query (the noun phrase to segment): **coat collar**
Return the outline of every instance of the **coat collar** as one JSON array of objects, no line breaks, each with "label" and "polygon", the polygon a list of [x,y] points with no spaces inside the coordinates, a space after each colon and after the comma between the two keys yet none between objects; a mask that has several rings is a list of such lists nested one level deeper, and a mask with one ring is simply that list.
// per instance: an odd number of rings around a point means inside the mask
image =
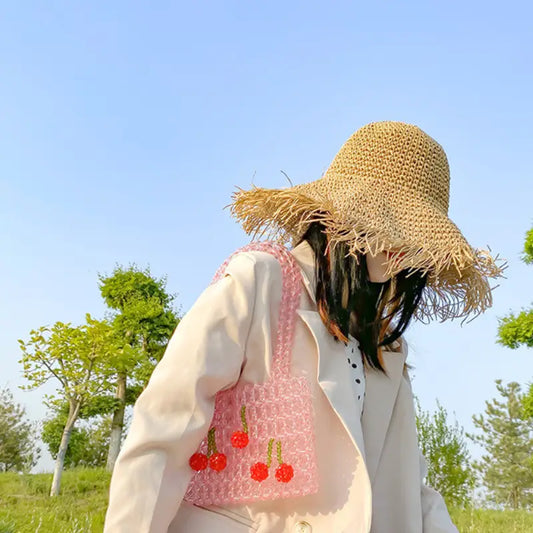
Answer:
[{"label": "coat collar", "polygon": [[307,291],[313,303],[316,305],[316,301],[314,288],[316,283],[315,277],[314,256],[314,252],[311,246],[305,240],[290,251],[300,266],[302,273],[302,280]]},{"label": "coat collar", "polygon": [[316,308],[316,301],[314,292],[315,280],[314,253],[308,242],[304,241],[290,251],[301,268],[303,283],[313,304],[310,308],[296,310],[311,332],[317,347],[318,357],[318,382],[351,438],[354,445],[365,460],[371,483],[375,476],[399,387],[407,354],[407,346],[403,337],[393,343],[390,349],[398,351],[382,351],[387,376],[371,369],[365,371],[366,392],[361,423],[356,419],[349,373],[346,372],[345,349],[344,343],[336,341],[326,328]]}]

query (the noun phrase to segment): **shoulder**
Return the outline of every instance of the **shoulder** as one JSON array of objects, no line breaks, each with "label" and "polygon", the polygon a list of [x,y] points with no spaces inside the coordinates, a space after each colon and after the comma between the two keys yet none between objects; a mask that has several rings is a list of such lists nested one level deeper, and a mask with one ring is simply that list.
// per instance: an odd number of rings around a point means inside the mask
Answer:
[{"label": "shoulder", "polygon": [[281,298],[282,278],[282,268],[276,257],[267,252],[252,250],[241,251],[237,250],[221,264],[213,276],[211,284],[206,291],[217,295],[217,298],[229,298],[235,300],[244,299],[248,302],[248,306],[255,308],[257,303],[263,306],[272,306]]},{"label": "shoulder", "polygon": [[225,274],[235,276],[241,280],[256,285],[265,283],[270,284],[281,283],[282,275],[282,268],[280,263],[276,257],[272,254],[264,251],[254,250],[249,250],[235,253],[230,259],[225,270]]},{"label": "shoulder", "polygon": [[277,258],[272,254],[268,252],[259,250],[249,250],[245,251],[236,251],[230,259],[228,266],[233,265],[248,265],[248,267],[267,269],[281,269],[281,266]]}]

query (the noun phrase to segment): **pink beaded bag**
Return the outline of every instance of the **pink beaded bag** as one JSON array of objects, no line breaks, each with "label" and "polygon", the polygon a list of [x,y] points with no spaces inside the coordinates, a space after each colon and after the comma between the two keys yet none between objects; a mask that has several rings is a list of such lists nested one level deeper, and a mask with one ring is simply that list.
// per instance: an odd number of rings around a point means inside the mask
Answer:
[{"label": "pink beaded bag", "polygon": [[270,376],[264,384],[238,382],[231,388],[217,393],[213,418],[207,435],[188,462],[194,472],[184,497],[187,501],[201,505],[214,505],[249,502],[301,496],[318,492],[318,476],[314,436],[314,418],[309,381],[303,376],[292,376],[290,367],[296,314],[301,288],[301,275],[297,261],[283,245],[268,241],[251,243],[237,250],[223,263],[214,276],[212,283],[221,278],[231,258],[237,253],[254,250],[270,253],[279,260],[282,270],[282,292],[277,333]]}]

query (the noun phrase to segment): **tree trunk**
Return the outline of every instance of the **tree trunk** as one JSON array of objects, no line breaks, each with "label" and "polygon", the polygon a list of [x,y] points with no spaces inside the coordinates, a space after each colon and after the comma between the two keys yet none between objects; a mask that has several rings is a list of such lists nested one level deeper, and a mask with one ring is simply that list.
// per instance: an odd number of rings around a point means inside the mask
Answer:
[{"label": "tree trunk", "polygon": [[80,407],[80,403],[71,402],[69,406],[69,414],[63,431],[59,449],[57,454],[50,493],[50,496],[55,496],[59,495],[62,472],[63,472],[64,462],[72,431],[79,414]]},{"label": "tree trunk", "polygon": [[112,426],[111,430],[106,469],[112,472],[119,453],[125,414],[126,398],[126,391],[127,375],[124,373],[120,373],[117,378],[117,384],[116,397],[119,401],[118,405],[113,414]]}]

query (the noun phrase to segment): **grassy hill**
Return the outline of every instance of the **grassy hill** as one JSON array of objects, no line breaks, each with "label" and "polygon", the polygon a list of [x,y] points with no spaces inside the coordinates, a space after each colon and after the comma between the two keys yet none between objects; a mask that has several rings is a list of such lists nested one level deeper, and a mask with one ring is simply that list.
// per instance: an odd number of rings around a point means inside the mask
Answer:
[{"label": "grassy hill", "polygon": [[[107,504],[107,492],[110,476],[105,470],[95,469],[73,469],[65,472],[63,476],[61,495],[55,498],[48,497],[52,475],[47,474],[20,475],[8,473],[0,473],[0,533],[101,533]],[[471,510],[449,509],[453,519],[461,533],[533,533],[533,514],[525,511],[511,511]]]}]

